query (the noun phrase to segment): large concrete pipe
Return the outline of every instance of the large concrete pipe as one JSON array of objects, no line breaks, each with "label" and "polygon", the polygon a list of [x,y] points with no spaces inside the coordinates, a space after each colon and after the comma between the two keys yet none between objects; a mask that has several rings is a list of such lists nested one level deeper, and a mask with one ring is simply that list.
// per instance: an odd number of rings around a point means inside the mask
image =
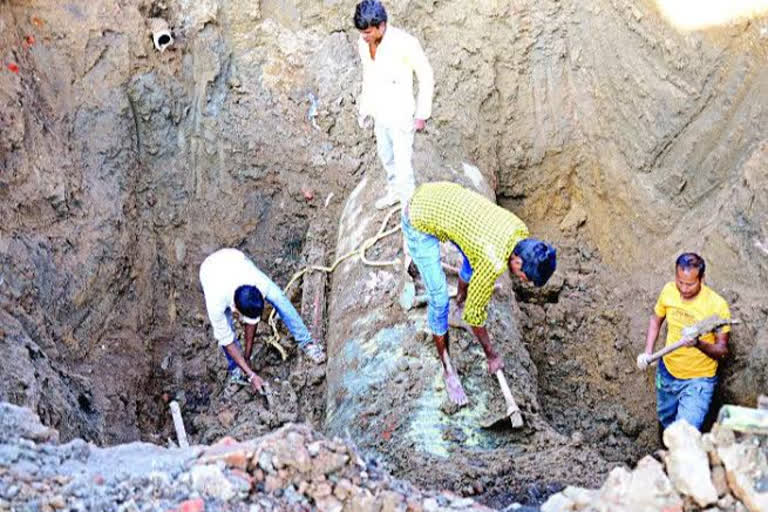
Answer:
[{"label": "large concrete pipe", "polygon": [[[455,473],[456,456],[471,461],[520,441],[544,425],[539,418],[536,394],[536,369],[522,343],[517,321],[519,314],[508,275],[502,276],[489,308],[488,328],[493,342],[503,357],[513,394],[524,414],[527,427],[513,432],[508,421],[501,429],[487,429],[480,426],[490,418],[502,416],[505,410],[502,395],[495,378],[489,374],[482,349],[469,333],[459,329],[450,329],[451,355],[470,400],[470,405],[457,411],[449,404],[443,385],[442,370],[426,325],[426,306],[405,312],[397,302],[402,283],[402,266],[367,267],[358,259],[350,259],[342,264],[333,275],[329,307],[327,385],[327,427],[331,433],[350,438],[365,452],[381,455],[396,468],[412,468],[421,464],[424,472],[440,471],[439,466]],[[341,216],[336,255],[352,250],[377,231],[385,214],[372,206],[382,190],[382,176],[366,176],[349,197]],[[476,168],[465,164],[459,171],[446,170],[429,178],[458,182],[493,199],[493,192]],[[402,238],[400,232],[378,243],[367,255],[370,260],[390,260],[401,255]],[[451,244],[443,244],[443,261],[458,267],[460,255]],[[443,459],[449,456],[455,461],[453,465],[430,465],[429,461]],[[456,288],[456,276],[448,272],[449,288]],[[391,221],[392,226],[401,219],[399,213]]]}]

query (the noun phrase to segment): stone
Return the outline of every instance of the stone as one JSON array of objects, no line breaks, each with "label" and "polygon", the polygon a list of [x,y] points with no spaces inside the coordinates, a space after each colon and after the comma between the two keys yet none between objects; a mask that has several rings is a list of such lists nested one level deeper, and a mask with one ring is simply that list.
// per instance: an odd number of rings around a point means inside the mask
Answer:
[{"label": "stone", "polygon": [[225,476],[222,471],[218,466],[210,465],[196,465],[191,468],[190,472],[193,488],[202,494],[206,495],[226,501],[235,496],[235,490],[233,486]]},{"label": "stone", "polygon": [[310,455],[301,439],[291,441],[287,439],[276,447],[280,454],[280,461],[282,465],[296,468],[300,473],[308,473],[312,467],[312,461]]},{"label": "stone", "polygon": [[[616,468],[612,470],[604,485],[598,492],[597,501],[614,511],[612,504],[621,506],[620,510],[630,512],[649,512],[661,510],[676,510],[682,508],[682,501],[664,472],[661,464],[651,456],[645,456],[638,464],[634,471],[630,472],[623,468]],[[586,495],[582,495],[581,500],[586,499]]]},{"label": "stone", "polygon": [[585,209],[579,203],[573,203],[569,211],[560,223],[559,229],[565,232],[574,231],[581,226],[586,223],[588,217]]},{"label": "stone", "polygon": [[318,512],[340,512],[344,509],[344,505],[340,501],[334,497],[329,495],[319,499],[315,501],[317,508]]},{"label": "stone", "polygon": [[424,512],[436,512],[440,510],[440,506],[438,504],[436,499],[432,498],[429,498],[424,500],[423,507]]},{"label": "stone", "polygon": [[48,505],[54,509],[60,510],[66,508],[67,504],[65,498],[60,494],[52,497],[48,499]]},{"label": "stone", "polygon": [[332,488],[330,483],[326,482],[322,482],[317,484],[313,484],[310,488],[308,493],[310,497],[317,501],[322,498],[332,495]]},{"label": "stone", "polygon": [[701,507],[705,507],[715,503],[718,498],[718,493],[713,484],[709,464],[709,458],[702,442],[700,432],[684,420],[678,420],[663,432],[663,440],[669,451],[665,459],[668,475],[675,487],[683,494],[690,496]]},{"label": "stone", "polygon": [[275,469],[272,463],[273,456],[271,452],[261,451],[258,455],[256,462],[261,469],[267,474],[274,473]]},{"label": "stone", "polygon": [[343,467],[349,460],[349,456],[340,454],[326,450],[321,450],[318,454],[312,461],[312,473],[313,475],[333,473]]},{"label": "stone", "polygon": [[249,460],[253,458],[255,450],[255,445],[251,442],[246,442],[240,443],[231,438],[225,437],[202,453],[198,462],[202,464],[211,464],[222,460],[227,466],[244,470],[247,468]]},{"label": "stone", "polygon": [[205,501],[201,498],[194,498],[180,503],[176,510],[178,512],[205,512]]},{"label": "stone", "polygon": [[596,500],[597,491],[573,486],[567,486],[562,492],[563,495],[568,498],[578,507],[584,508]]},{"label": "stone", "polygon": [[391,491],[384,491],[379,497],[382,507],[380,512],[397,512],[400,510],[403,503],[403,497],[399,494],[395,492]]},{"label": "stone", "polygon": [[353,492],[353,487],[351,482],[345,478],[341,478],[336,484],[333,491],[334,496],[343,501]]},{"label": "stone", "polygon": [[364,489],[354,495],[345,503],[344,510],[352,512],[380,512],[381,505],[375,501],[375,497],[366,489]]},{"label": "stone", "polygon": [[267,493],[272,493],[279,489],[283,487],[285,483],[282,479],[275,475],[271,474],[266,476],[265,483],[265,489]]},{"label": "stone", "polygon": [[765,512],[768,508],[768,492],[759,492],[755,487],[758,480],[764,475],[768,474],[768,463],[765,455],[756,444],[744,442],[722,446],[718,445],[718,455],[722,459],[728,484],[734,496],[740,500],[749,512]]},{"label": "stone", "polygon": [[550,496],[548,500],[541,506],[541,512],[563,512],[577,510],[574,506],[574,502],[561,493],[557,493],[557,494]]}]

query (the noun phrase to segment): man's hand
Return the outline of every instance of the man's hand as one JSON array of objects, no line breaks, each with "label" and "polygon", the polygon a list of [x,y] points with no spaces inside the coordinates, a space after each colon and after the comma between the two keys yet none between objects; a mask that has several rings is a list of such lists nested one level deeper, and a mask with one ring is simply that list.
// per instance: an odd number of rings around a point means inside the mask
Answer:
[{"label": "man's hand", "polygon": [[252,373],[249,377],[248,380],[254,393],[261,393],[263,389],[264,382],[256,373]]},{"label": "man's hand", "polygon": [[639,370],[643,371],[647,369],[650,363],[650,358],[651,354],[646,353],[642,353],[637,356],[636,364]]},{"label": "man's hand", "polygon": [[683,338],[684,342],[683,341],[683,346],[690,347],[695,347],[698,343],[698,337],[687,337]]},{"label": "man's hand", "polygon": [[415,131],[420,131],[424,130],[426,123],[426,121],[422,119],[414,119],[414,127]]},{"label": "man's hand", "polygon": [[494,375],[496,372],[504,367],[504,363],[502,359],[499,355],[494,353],[494,354],[487,357],[487,359],[489,374]]}]

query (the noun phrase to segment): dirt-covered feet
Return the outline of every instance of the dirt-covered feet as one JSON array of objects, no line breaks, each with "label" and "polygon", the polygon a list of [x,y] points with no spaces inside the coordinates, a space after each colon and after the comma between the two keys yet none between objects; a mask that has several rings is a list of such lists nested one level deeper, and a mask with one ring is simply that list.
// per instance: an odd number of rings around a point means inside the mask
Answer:
[{"label": "dirt-covered feet", "polygon": [[457,374],[455,373],[444,373],[443,377],[449,398],[452,402],[460,406],[466,405],[468,401],[467,397]]},{"label": "dirt-covered feet", "polygon": [[314,363],[318,364],[322,364],[326,359],[325,353],[323,347],[318,343],[313,341],[305,345],[302,349],[305,353]]}]

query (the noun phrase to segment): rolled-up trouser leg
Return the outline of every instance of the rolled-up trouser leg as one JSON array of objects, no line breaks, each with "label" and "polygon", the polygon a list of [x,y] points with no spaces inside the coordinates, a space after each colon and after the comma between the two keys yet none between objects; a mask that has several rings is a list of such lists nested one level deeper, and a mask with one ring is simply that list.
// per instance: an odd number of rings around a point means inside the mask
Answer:
[{"label": "rolled-up trouser leg", "polygon": [[448,295],[446,277],[441,265],[440,250],[440,242],[436,237],[426,234],[411,226],[406,216],[402,216],[402,223],[403,234],[406,240],[411,257],[417,266],[427,290],[428,300],[428,323],[433,335],[444,335],[448,329],[449,297]]}]

